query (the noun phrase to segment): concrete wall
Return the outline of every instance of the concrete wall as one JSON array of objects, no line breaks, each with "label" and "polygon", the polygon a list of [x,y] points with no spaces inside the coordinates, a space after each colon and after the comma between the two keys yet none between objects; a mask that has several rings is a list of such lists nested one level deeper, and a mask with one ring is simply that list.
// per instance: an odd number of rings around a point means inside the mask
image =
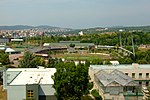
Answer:
[{"label": "concrete wall", "polygon": [[55,91],[55,89],[51,86],[53,85],[47,84],[49,85],[44,85],[40,84],[39,87],[39,95],[54,95]]},{"label": "concrete wall", "polygon": [[18,86],[20,85],[16,86],[10,85],[12,86],[7,86],[7,100],[25,100],[26,98],[26,86]]},{"label": "concrete wall", "polygon": [[55,89],[51,86],[53,85],[47,84],[49,85],[39,85],[39,100],[57,100],[55,96],[54,97]]}]

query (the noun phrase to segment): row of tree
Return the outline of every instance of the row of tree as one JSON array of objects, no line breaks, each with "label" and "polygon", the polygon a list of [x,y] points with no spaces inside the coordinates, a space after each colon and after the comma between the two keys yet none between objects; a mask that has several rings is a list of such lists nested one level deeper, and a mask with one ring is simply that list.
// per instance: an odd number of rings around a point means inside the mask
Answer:
[{"label": "row of tree", "polygon": [[49,68],[54,68],[55,66],[60,60],[56,58],[52,58],[50,53],[49,55],[48,53],[47,63],[45,59],[46,58],[39,57],[28,51],[26,52],[25,52],[22,60],[20,60],[20,62],[19,67],[24,68],[38,68],[36,67],[41,66]]},{"label": "row of tree", "polygon": [[[49,42],[49,43],[53,42],[66,41],[81,41],[83,43],[94,43],[98,45],[119,45],[119,41],[120,35],[121,33],[122,42],[123,46],[128,46],[132,44],[131,39],[132,35],[131,37],[131,32],[112,32],[114,33],[99,34],[101,33],[93,34],[85,34],[82,36],[68,36],[64,37],[60,36],[42,36],[42,38],[40,37],[31,37],[30,39],[30,43],[36,43],[40,44],[41,42],[41,38],[43,43]],[[150,44],[150,33],[148,32],[132,32],[135,45],[146,44]]]}]

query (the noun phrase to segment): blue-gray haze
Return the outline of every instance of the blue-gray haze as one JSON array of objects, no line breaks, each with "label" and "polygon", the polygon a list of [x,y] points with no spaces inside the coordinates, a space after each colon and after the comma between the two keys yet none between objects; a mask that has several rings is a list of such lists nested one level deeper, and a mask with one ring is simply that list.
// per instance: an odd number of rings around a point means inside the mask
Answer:
[{"label": "blue-gray haze", "polygon": [[62,27],[77,28],[99,27],[112,26],[129,26],[146,25],[150,25],[150,0],[0,0],[0,26],[3,25],[46,25]]}]

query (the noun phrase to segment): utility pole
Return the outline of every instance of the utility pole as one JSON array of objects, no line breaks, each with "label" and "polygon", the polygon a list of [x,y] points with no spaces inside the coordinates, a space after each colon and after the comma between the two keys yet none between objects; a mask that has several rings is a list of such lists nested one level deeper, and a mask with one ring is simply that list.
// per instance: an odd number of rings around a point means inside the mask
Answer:
[{"label": "utility pole", "polygon": [[41,37],[41,44],[40,44],[43,49],[43,38],[44,32],[42,32]]},{"label": "utility pole", "polygon": [[121,33],[124,31],[120,29],[119,32],[120,43],[120,47],[122,47],[122,42]]},{"label": "utility pole", "polygon": [[28,50],[30,45],[29,42],[29,32],[27,32],[26,35],[26,47]]},{"label": "utility pole", "polygon": [[135,59],[135,50],[134,46],[133,35],[131,31],[131,39],[132,43],[133,55]]}]

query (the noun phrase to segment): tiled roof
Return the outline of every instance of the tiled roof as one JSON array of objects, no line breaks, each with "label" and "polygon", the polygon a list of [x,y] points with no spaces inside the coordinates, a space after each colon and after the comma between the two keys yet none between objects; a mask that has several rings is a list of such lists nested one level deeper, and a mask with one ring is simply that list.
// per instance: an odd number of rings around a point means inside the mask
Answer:
[{"label": "tiled roof", "polygon": [[134,86],[132,85],[137,85],[133,80],[133,79],[126,75],[122,72],[117,70],[115,70],[110,73],[103,71],[105,70],[101,70],[95,74],[95,77],[105,86],[107,86],[112,83],[115,82],[122,86],[132,86],[130,85]]}]

